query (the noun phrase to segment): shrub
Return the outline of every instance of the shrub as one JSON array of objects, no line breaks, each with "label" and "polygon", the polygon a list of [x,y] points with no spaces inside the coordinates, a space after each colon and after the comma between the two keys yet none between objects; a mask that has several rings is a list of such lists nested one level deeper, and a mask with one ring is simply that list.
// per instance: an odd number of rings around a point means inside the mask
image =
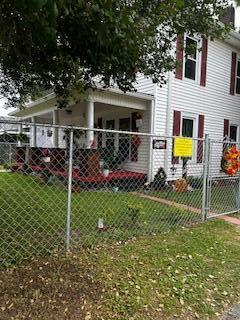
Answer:
[{"label": "shrub", "polygon": [[142,213],[143,208],[142,204],[136,204],[128,203],[127,206],[128,210],[128,214],[130,218],[131,222],[132,225],[136,225],[138,223],[140,216]]},{"label": "shrub", "polygon": [[151,182],[151,187],[155,190],[160,190],[166,187],[167,183],[166,182],[167,177],[165,172],[163,168],[161,167],[156,174],[152,183]]},{"label": "shrub", "polygon": [[3,166],[4,169],[7,170],[11,169],[12,165],[11,163],[4,163]]}]

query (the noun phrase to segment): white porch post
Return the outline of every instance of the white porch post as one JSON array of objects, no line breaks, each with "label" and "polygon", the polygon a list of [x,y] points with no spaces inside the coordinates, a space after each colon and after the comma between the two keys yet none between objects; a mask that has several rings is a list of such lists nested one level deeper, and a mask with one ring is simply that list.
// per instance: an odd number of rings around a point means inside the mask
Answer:
[{"label": "white porch post", "polygon": [[[53,146],[54,148],[58,148],[59,146],[59,129],[55,127],[53,129]],[[54,110],[53,113],[53,125],[58,125],[59,123],[59,110]]]},{"label": "white porch post", "polygon": [[18,143],[17,142],[18,147],[21,147],[22,145],[22,140],[21,142],[22,136],[21,138],[22,132],[22,124],[19,124],[19,128],[18,132],[19,136]]},{"label": "white porch post", "polygon": [[[87,128],[94,128],[94,101],[90,98],[87,103],[86,118],[86,122]],[[86,143],[87,149],[90,149],[92,144],[94,140],[94,131],[87,131],[87,139]]]},{"label": "white porch post", "polygon": [[36,117],[34,116],[32,117],[31,118],[31,123],[33,123],[33,125],[31,127],[31,147],[36,147],[36,127],[35,125],[36,121]]}]

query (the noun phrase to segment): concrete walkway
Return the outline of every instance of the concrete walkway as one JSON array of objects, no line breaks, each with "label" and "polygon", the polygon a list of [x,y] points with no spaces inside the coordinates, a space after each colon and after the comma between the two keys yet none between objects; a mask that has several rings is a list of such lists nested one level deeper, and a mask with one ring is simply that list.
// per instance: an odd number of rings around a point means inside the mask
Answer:
[{"label": "concrete walkway", "polygon": [[222,320],[240,320],[240,304],[237,304],[228,311],[226,313],[223,317]]},{"label": "concrete walkway", "polygon": [[[179,203],[178,203],[174,201],[156,197],[155,196],[151,196],[143,193],[136,192],[132,192],[133,195],[150,200],[171,206],[188,211],[190,211],[198,214],[201,215],[202,213],[201,209],[195,208],[194,207]],[[232,224],[240,226],[240,219],[238,219],[227,215],[225,216],[220,216],[216,218],[223,220]],[[209,212],[209,215],[216,215],[215,213],[211,212]]]}]

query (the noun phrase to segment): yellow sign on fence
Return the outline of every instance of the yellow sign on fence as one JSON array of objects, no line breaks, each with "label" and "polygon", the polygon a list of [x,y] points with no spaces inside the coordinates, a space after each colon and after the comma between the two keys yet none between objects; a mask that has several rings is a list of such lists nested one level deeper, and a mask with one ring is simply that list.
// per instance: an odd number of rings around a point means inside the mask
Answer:
[{"label": "yellow sign on fence", "polygon": [[192,157],[193,153],[193,140],[190,138],[180,137],[178,137],[174,139],[174,157]]}]

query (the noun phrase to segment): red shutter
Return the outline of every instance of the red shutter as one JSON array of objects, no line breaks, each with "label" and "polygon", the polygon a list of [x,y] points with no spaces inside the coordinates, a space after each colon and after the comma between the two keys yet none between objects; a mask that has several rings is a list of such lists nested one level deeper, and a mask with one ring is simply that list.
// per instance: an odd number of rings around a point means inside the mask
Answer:
[{"label": "red shutter", "polygon": [[202,43],[202,50],[201,67],[201,74],[200,85],[202,86],[206,86],[206,79],[207,65],[208,47],[208,39],[203,38]]},{"label": "red shutter", "polygon": [[177,36],[176,51],[176,58],[178,65],[178,67],[176,69],[175,78],[182,80],[183,76],[183,59],[184,49],[183,47],[184,43],[184,39],[183,35],[179,35]]},{"label": "red shutter", "polygon": [[231,68],[230,89],[230,93],[231,95],[235,95],[235,91],[236,75],[236,70],[237,56],[236,52],[232,52],[232,57]]},{"label": "red shutter", "polygon": [[[181,112],[179,111],[174,110],[173,119],[173,136],[179,136],[180,134],[181,118]],[[179,157],[176,157],[172,156],[172,163],[174,164],[178,164],[179,162]],[[174,149],[174,146],[173,147]]]},{"label": "red shutter", "polygon": [[[204,137],[204,119],[205,119],[204,115],[199,115],[198,122],[198,138],[201,139]],[[203,141],[201,140],[199,140],[197,146],[197,163],[202,163],[203,157]]]},{"label": "red shutter", "polygon": [[230,135],[229,134],[229,120],[228,119],[224,119],[224,126],[223,137]]}]

